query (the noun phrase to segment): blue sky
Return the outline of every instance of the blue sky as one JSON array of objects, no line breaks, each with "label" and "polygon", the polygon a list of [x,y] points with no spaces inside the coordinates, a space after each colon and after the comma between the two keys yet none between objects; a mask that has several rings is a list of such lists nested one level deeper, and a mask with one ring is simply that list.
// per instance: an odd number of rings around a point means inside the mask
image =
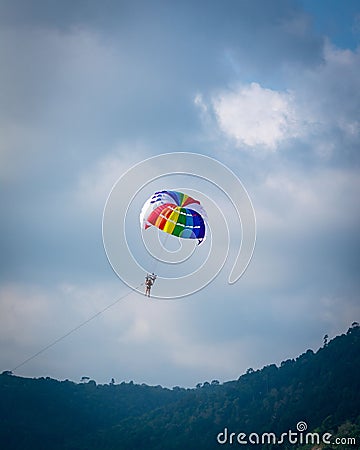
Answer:
[{"label": "blue sky", "polygon": [[0,362],[3,370],[9,369],[129,291],[111,269],[102,242],[102,212],[110,190],[119,177],[136,163],[164,153],[191,152],[211,157],[231,168],[250,194],[257,220],[257,243],[253,258],[243,277],[233,285],[226,283],[239,239],[232,207],[206,186],[192,186],[190,179],[169,179],[169,183],[202,191],[215,198],[230,226],[230,256],[221,273],[207,288],[180,300],[147,302],[136,293],[16,371],[19,375],[79,379],[86,374],[100,382],[130,380],[152,384],[193,386],[202,381],[235,379],[246,370],[293,357],[309,348],[318,349],[325,333],[335,336],[359,318],[359,220],[360,56],[359,52],[360,10],[358,1],[280,1],[178,2],[106,1],[52,2],[31,0],[27,2],[0,1],[0,179],[1,183]]}]

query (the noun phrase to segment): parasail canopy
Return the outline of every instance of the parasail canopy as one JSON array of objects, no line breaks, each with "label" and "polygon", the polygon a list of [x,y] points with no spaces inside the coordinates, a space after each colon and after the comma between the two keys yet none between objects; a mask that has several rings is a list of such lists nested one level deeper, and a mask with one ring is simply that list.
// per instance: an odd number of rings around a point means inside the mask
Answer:
[{"label": "parasail canopy", "polygon": [[206,224],[207,216],[205,209],[201,205],[199,201],[183,193],[176,191],[164,191],[155,192],[153,196],[145,202],[140,215],[140,224],[145,230],[151,226],[154,226],[167,233],[182,238],[198,240],[198,244],[202,243],[206,236],[207,228]]}]

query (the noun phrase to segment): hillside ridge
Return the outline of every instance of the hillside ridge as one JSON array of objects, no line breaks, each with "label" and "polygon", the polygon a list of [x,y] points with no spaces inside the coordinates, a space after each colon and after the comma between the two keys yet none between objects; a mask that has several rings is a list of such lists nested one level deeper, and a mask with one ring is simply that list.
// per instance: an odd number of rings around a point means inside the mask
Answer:
[{"label": "hillside ridge", "polygon": [[[280,432],[295,427],[301,420],[309,429],[336,434],[340,431],[352,434],[360,442],[359,432],[360,424],[360,326],[355,321],[347,332],[327,342],[315,353],[310,349],[297,358],[284,361],[278,366],[271,364],[257,370],[250,369],[236,380],[220,383],[216,380],[200,383],[194,388],[175,387],[171,389],[143,384],[126,383],[98,385],[92,380],[78,384],[67,380],[59,381],[49,378],[22,378],[5,371],[0,376],[0,447],[12,450],[28,448],[61,450],[142,449],[154,450],[167,449],[206,450],[220,447],[215,437],[225,429],[247,433]],[[261,448],[276,448],[262,445]]]}]

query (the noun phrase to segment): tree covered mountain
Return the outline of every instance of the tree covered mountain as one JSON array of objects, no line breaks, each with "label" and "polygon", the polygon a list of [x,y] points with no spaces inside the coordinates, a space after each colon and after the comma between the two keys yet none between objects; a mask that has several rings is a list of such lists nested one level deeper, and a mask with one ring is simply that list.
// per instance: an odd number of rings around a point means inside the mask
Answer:
[{"label": "tree covered mountain", "polygon": [[[355,322],[347,332],[327,343],[315,353],[309,350],[297,358],[282,362],[280,366],[270,365],[255,371],[250,369],[238,379],[221,384],[216,380],[199,384],[193,390],[176,387],[172,389],[129,383],[98,385],[92,380],[79,384],[47,378],[33,379],[18,377],[5,370],[0,377],[0,448],[11,450],[45,449],[58,450],[130,450],[134,449],[163,450],[187,450],[218,449],[222,447],[275,449],[280,448],[312,448],[335,449],[360,448],[360,326]],[[256,435],[270,433],[279,436],[288,430],[297,431],[300,422],[304,422],[308,430],[320,434],[331,433],[331,443],[339,436],[340,444],[335,446],[327,441],[314,446],[312,441],[305,446],[287,442],[280,444],[270,439],[256,444]],[[240,432],[247,438],[237,439]]]}]

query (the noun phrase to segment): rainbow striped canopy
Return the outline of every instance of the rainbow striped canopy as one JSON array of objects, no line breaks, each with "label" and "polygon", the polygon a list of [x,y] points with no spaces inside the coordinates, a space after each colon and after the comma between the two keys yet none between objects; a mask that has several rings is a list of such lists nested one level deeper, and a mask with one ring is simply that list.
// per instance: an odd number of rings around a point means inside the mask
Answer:
[{"label": "rainbow striped canopy", "polygon": [[141,212],[140,217],[141,226],[145,229],[154,226],[163,231],[169,234],[183,238],[192,239],[197,239],[199,244],[204,240],[206,232],[206,227],[205,222],[207,218],[206,212],[199,202],[186,194],[176,191],[159,191],[154,194],[144,205]]}]

